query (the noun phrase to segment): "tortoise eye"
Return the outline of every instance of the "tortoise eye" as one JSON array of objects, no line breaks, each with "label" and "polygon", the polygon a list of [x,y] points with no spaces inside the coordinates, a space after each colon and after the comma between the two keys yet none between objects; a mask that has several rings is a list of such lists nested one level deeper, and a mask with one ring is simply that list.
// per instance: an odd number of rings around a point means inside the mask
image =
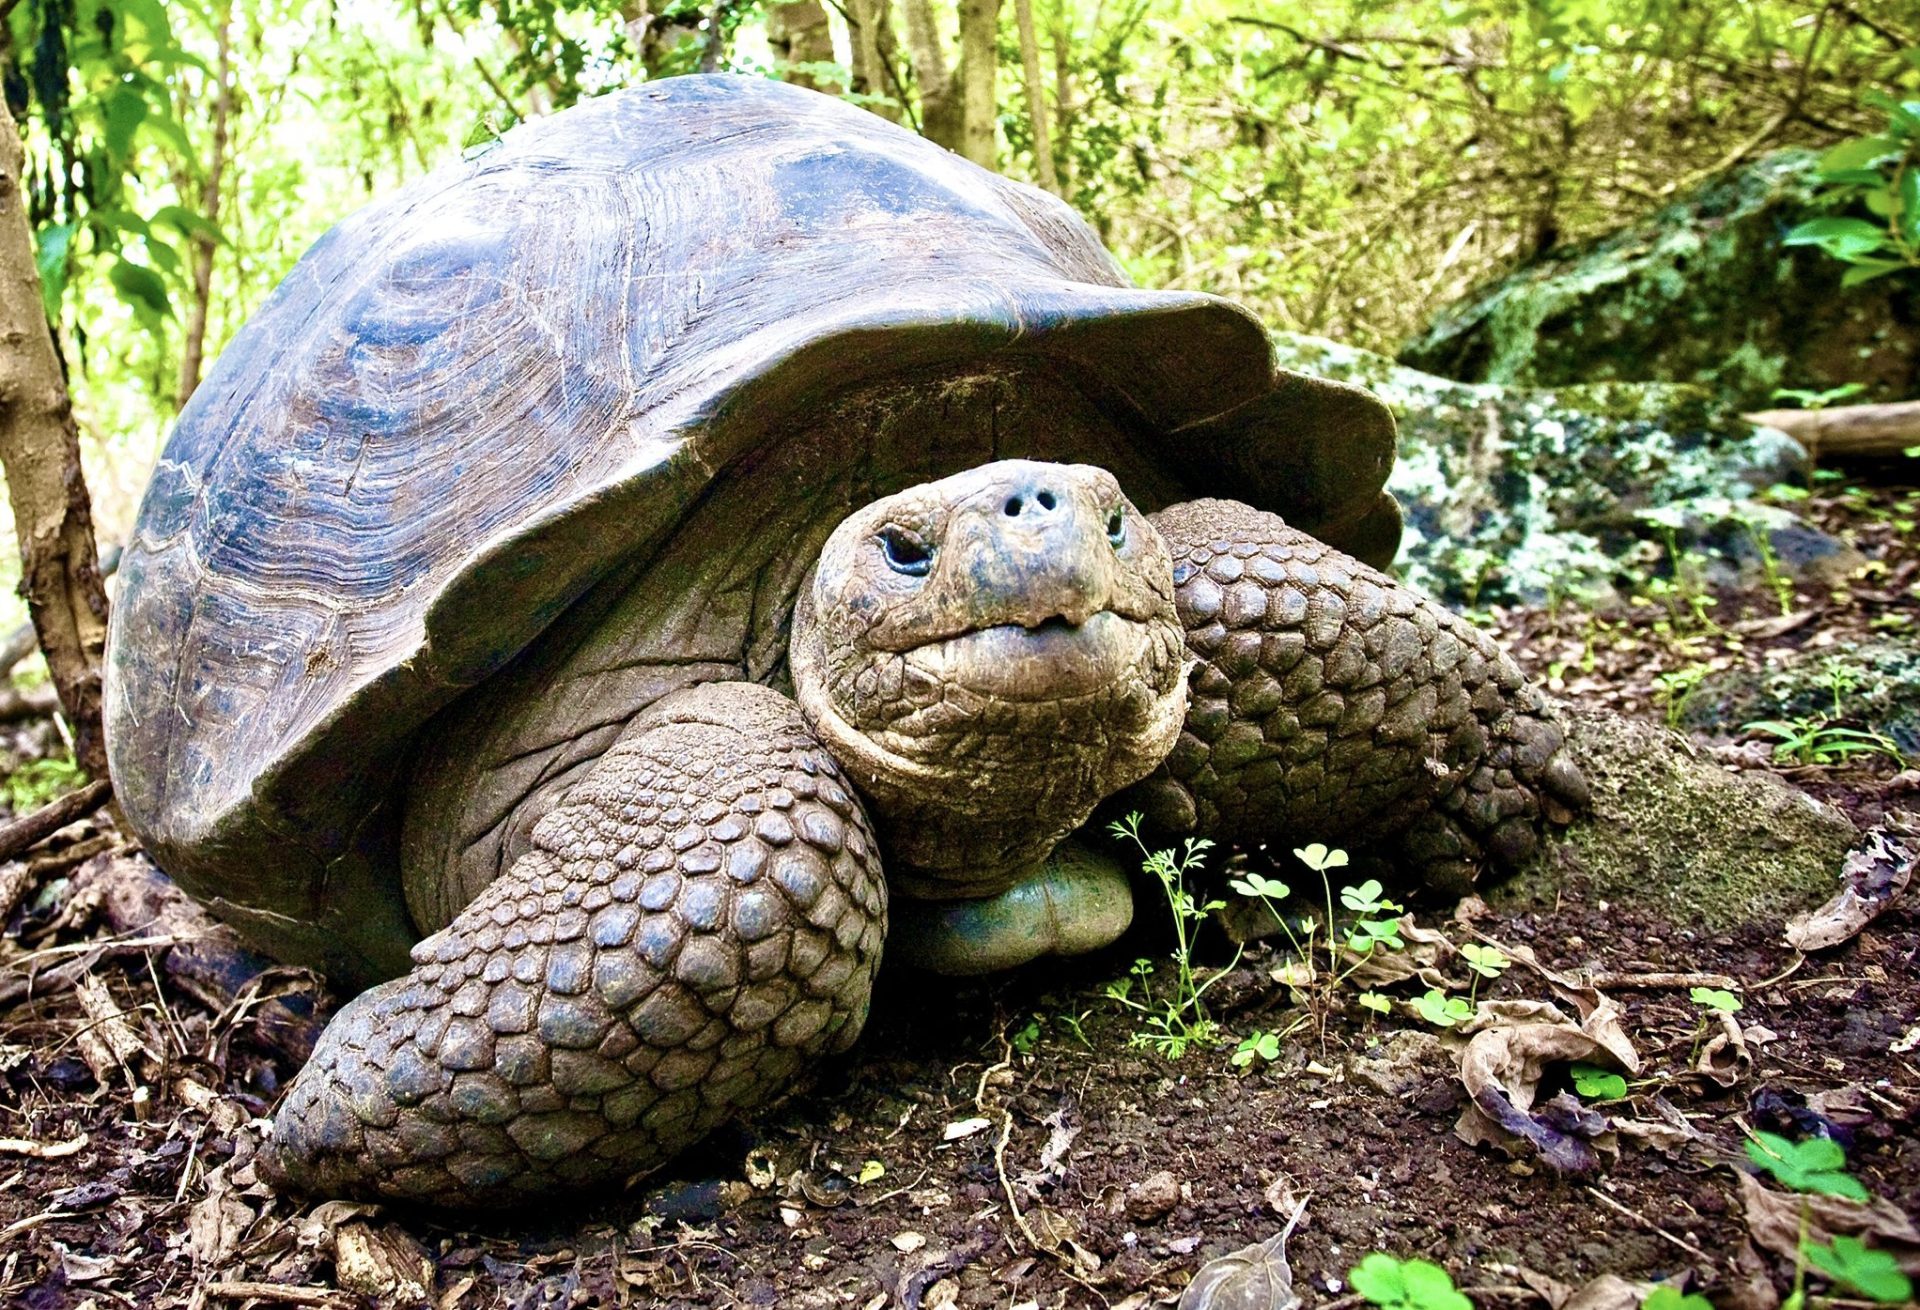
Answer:
[{"label": "tortoise eye", "polygon": [[1123,511],[1117,508],[1108,515],[1106,527],[1110,543],[1117,549],[1123,547],[1126,541],[1126,527]]},{"label": "tortoise eye", "polygon": [[887,564],[893,571],[910,576],[924,576],[931,570],[932,550],[914,534],[897,527],[887,527],[880,532],[879,541]]}]

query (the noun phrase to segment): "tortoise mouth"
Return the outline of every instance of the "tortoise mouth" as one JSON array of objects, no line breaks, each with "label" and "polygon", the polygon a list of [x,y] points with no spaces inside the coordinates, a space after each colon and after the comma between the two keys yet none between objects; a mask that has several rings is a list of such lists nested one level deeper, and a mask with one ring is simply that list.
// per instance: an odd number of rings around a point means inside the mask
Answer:
[{"label": "tortoise mouth", "polygon": [[1150,625],[1108,609],[1096,612],[1077,624],[1059,614],[1032,626],[1005,624],[982,628],[923,646],[908,658],[915,663],[928,656],[946,680],[978,694],[1024,702],[1041,702],[1089,695],[1143,675],[1150,658]]}]

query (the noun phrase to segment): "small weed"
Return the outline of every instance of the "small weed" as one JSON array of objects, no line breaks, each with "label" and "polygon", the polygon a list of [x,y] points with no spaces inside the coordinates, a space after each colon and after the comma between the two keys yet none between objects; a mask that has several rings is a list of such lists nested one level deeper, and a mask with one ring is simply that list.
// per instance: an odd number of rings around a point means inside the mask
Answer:
[{"label": "small weed", "polygon": [[1705,1297],[1698,1294],[1684,1294],[1670,1286],[1661,1285],[1653,1289],[1641,1303],[1641,1310],[1715,1310],[1711,1302]]},{"label": "small weed", "polygon": [[1428,1022],[1442,1028],[1450,1028],[1472,1017],[1475,1008],[1460,998],[1447,996],[1438,989],[1432,989],[1422,996],[1412,1000],[1411,1004],[1416,1013]]},{"label": "small weed", "polygon": [[1041,1017],[1036,1014],[1030,1016],[1024,1025],[1010,1034],[1008,1038],[1009,1044],[1016,1053],[1023,1055],[1029,1054],[1038,1046],[1042,1033]]},{"label": "small weed", "polygon": [[[1883,1264],[1883,1252],[1868,1252],[1855,1238],[1836,1236],[1832,1246],[1822,1246],[1809,1241],[1811,1214],[1809,1195],[1833,1196],[1864,1203],[1871,1199],[1864,1185],[1845,1170],[1845,1149],[1831,1139],[1816,1137],[1797,1142],[1766,1131],[1754,1131],[1745,1147],[1749,1160],[1801,1197],[1793,1291],[1782,1307],[1803,1307],[1806,1302],[1804,1288],[1806,1269],[1809,1264],[1874,1299],[1898,1302],[1910,1298],[1912,1289],[1889,1256]],[[1888,1273],[1901,1276],[1899,1294],[1882,1298],[1874,1288],[1892,1291],[1895,1286]],[[1852,1281],[1855,1273],[1865,1277],[1867,1284]]]},{"label": "small weed", "polygon": [[1744,724],[1742,731],[1774,740],[1773,756],[1775,760],[1813,766],[1829,766],[1845,764],[1856,758],[1878,756],[1889,759],[1897,766],[1904,765],[1904,756],[1897,744],[1882,733],[1838,726],[1825,716],[1805,716],[1790,720],[1763,720]]},{"label": "small weed", "polygon": [[1774,399],[1790,401],[1806,410],[1819,410],[1862,393],[1867,389],[1865,383],[1849,382],[1829,389],[1821,390],[1794,388],[1778,388],[1772,394]]},{"label": "small weed", "polygon": [[1511,959],[1498,948],[1469,943],[1461,948],[1462,955],[1474,976],[1468,1001],[1469,1008],[1477,1002],[1477,989],[1479,981],[1496,979],[1510,967]]},{"label": "small weed", "polygon": [[1280,1052],[1280,1039],[1278,1034],[1261,1030],[1257,1030],[1241,1041],[1230,1059],[1235,1068],[1247,1069],[1257,1060],[1270,1063],[1278,1059]]},{"label": "small weed", "polygon": [[1692,1048],[1687,1062],[1691,1067],[1698,1055],[1701,1043],[1709,1030],[1711,1014],[1737,1014],[1743,1007],[1742,1000],[1731,991],[1697,986],[1690,989],[1689,997],[1700,1010],[1699,1020],[1692,1037]]},{"label": "small weed", "polygon": [[1576,1093],[1584,1099],[1598,1101],[1609,1101],[1623,1099],[1628,1094],[1628,1084],[1620,1074],[1595,1065],[1584,1063],[1576,1063],[1571,1066],[1570,1071]]},{"label": "small weed", "polygon": [[1674,670],[1660,674],[1653,681],[1653,687],[1663,707],[1667,727],[1677,730],[1681,728],[1686,705],[1709,671],[1705,664],[1693,663]]},{"label": "small weed", "polygon": [[1355,1291],[1368,1302],[1385,1310],[1473,1310],[1473,1302],[1456,1288],[1449,1274],[1441,1266],[1422,1259],[1401,1260],[1382,1252],[1372,1252],[1349,1270],[1348,1278]]},{"label": "small weed", "polygon": [[1802,1245],[1803,1258],[1833,1281],[1860,1293],[1872,1300],[1890,1304],[1905,1303],[1913,1298],[1913,1285],[1891,1252],[1867,1248],[1857,1237],[1836,1234],[1830,1246],[1807,1242]]},{"label": "small weed", "polygon": [[1151,1046],[1168,1059],[1179,1060],[1193,1044],[1213,1044],[1219,1037],[1218,1025],[1208,1016],[1202,999],[1207,990],[1238,963],[1240,953],[1203,983],[1197,980],[1192,955],[1194,933],[1202,920],[1225,902],[1200,900],[1187,887],[1188,876],[1199,872],[1212,843],[1204,839],[1187,838],[1179,855],[1170,850],[1149,851],[1140,833],[1141,815],[1137,812],[1109,826],[1114,836],[1131,842],[1143,857],[1143,869],[1159,881],[1173,915],[1176,934],[1174,955],[1175,977],[1171,995],[1156,998],[1152,991],[1153,962],[1137,959],[1128,978],[1107,985],[1106,996],[1142,1016],[1146,1030],[1134,1036],[1135,1044]]},{"label": "small weed", "polygon": [[1385,1015],[1391,1013],[1391,999],[1383,993],[1368,990],[1360,993],[1357,999],[1362,1007],[1376,1014]]},{"label": "small weed", "polygon": [[[1373,879],[1339,889],[1339,904],[1358,917],[1342,933],[1336,932],[1335,892],[1328,873],[1351,863],[1346,851],[1315,843],[1292,852],[1321,880],[1326,914],[1324,972],[1316,961],[1315,935],[1322,929],[1310,919],[1289,920],[1281,905],[1293,892],[1288,884],[1253,872],[1229,882],[1234,892],[1260,900],[1281,927],[1298,958],[1274,973],[1273,977],[1303,994],[1324,1048],[1326,1015],[1331,1007],[1333,991],[1375,953],[1402,950],[1406,946],[1397,917],[1405,908],[1385,897],[1382,884]],[[1362,1005],[1381,1014],[1391,1010],[1387,999],[1368,992],[1362,996]]]},{"label": "small weed", "polygon": [[1692,988],[1689,994],[1691,1000],[1704,1009],[1717,1012],[1738,1013],[1743,1007],[1743,1002],[1732,991],[1697,986]]},{"label": "small weed", "polygon": [[1763,521],[1742,516],[1739,521],[1746,532],[1760,562],[1767,584],[1774,593],[1780,613],[1783,617],[1793,613],[1797,595],[1795,584],[1783,568],[1778,554],[1773,545],[1770,530]]},{"label": "small weed", "polygon": [[1746,1145],[1749,1158],[1788,1188],[1797,1192],[1837,1196],[1865,1203],[1869,1198],[1866,1188],[1845,1170],[1845,1150],[1831,1139],[1815,1137],[1797,1143],[1773,1133],[1758,1131]]}]

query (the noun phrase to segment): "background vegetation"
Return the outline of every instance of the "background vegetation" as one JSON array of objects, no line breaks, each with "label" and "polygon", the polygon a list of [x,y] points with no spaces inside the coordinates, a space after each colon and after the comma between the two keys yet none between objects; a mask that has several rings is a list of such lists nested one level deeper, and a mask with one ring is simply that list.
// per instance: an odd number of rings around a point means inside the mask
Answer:
[{"label": "background vegetation", "polygon": [[319,233],[353,208],[531,116],[646,78],[705,68],[792,78],[844,94],[1008,172],[1054,188],[1079,208],[1142,283],[1215,290],[1250,304],[1273,324],[1388,348],[1475,281],[1534,254],[1619,224],[1717,169],[1786,143],[1826,144],[1885,126],[1861,90],[1913,88],[1920,24],[1903,0],[1187,0],[808,0],[785,4],[627,0],[0,0],[0,81],[26,136],[38,257],[78,408],[104,543],[121,539],[165,429],[223,343]]}]

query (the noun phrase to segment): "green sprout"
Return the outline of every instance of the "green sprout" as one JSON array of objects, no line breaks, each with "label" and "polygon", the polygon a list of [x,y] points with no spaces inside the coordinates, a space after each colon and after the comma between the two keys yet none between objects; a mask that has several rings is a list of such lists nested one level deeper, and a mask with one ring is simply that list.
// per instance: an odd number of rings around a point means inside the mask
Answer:
[{"label": "green sprout", "polygon": [[1653,1289],[1641,1303],[1641,1310],[1715,1310],[1707,1297],[1696,1294],[1683,1294],[1673,1287],[1662,1285]]},{"label": "green sprout", "polygon": [[1467,944],[1461,948],[1461,953],[1474,976],[1468,1002],[1470,1007],[1477,1002],[1477,987],[1481,979],[1496,979],[1511,966],[1512,961],[1505,953],[1496,947]]},{"label": "green sprout", "polygon": [[1892,1304],[1910,1301],[1913,1296],[1913,1285],[1892,1253],[1865,1247],[1858,1237],[1835,1234],[1831,1246],[1804,1242],[1802,1248],[1805,1259],[1836,1283],[1850,1288],[1875,1301]]},{"label": "green sprout", "polygon": [[1412,1000],[1411,1004],[1418,1015],[1430,1023],[1442,1028],[1450,1028],[1472,1017],[1475,1008],[1458,997],[1448,997],[1438,989],[1432,989],[1422,996]]},{"label": "green sprout", "polygon": [[1899,767],[1906,762],[1897,743],[1882,733],[1836,725],[1829,717],[1814,715],[1785,720],[1759,720],[1743,725],[1742,731],[1771,739],[1775,742],[1772,756],[1779,761],[1814,766],[1843,765],[1858,757],[1884,757]]},{"label": "green sprout", "polygon": [[1232,1066],[1246,1070],[1257,1060],[1270,1063],[1278,1059],[1280,1052],[1280,1042],[1278,1034],[1261,1030],[1257,1030],[1240,1042],[1231,1058]]},{"label": "green sprout", "polygon": [[1709,1011],[1728,1013],[1738,1013],[1743,1007],[1743,1003],[1735,994],[1727,990],[1695,986],[1689,992],[1690,999],[1697,1005]]},{"label": "green sprout", "polygon": [[1620,1100],[1628,1094],[1628,1084],[1620,1074],[1589,1063],[1576,1063],[1571,1066],[1570,1072],[1576,1093],[1584,1099],[1602,1101]]},{"label": "green sprout", "polygon": [[[1845,1170],[1845,1149],[1831,1139],[1818,1137],[1795,1142],[1772,1132],[1754,1131],[1745,1148],[1751,1161],[1792,1191],[1801,1194],[1793,1290],[1784,1305],[1798,1307],[1805,1305],[1804,1284],[1808,1264],[1875,1299],[1883,1299],[1868,1288],[1892,1289],[1889,1273],[1900,1275],[1897,1266],[1880,1262],[1881,1252],[1868,1252],[1855,1238],[1836,1236],[1831,1247],[1810,1242],[1811,1195],[1827,1195],[1864,1203],[1871,1199],[1865,1187]],[[1902,1274],[1900,1294],[1884,1299],[1903,1302],[1912,1294]],[[1865,1285],[1853,1280],[1856,1273],[1866,1279]]]},{"label": "green sprout", "polygon": [[1391,999],[1384,994],[1370,990],[1360,992],[1358,999],[1359,1004],[1364,1008],[1376,1014],[1385,1015],[1391,1013]]},{"label": "green sprout", "polygon": [[1349,1270],[1348,1278],[1355,1291],[1367,1301],[1383,1310],[1473,1310],[1473,1302],[1456,1288],[1450,1275],[1441,1266],[1422,1259],[1401,1260],[1382,1252],[1372,1252]]},{"label": "green sprout", "polygon": [[1773,1133],[1758,1130],[1745,1146],[1749,1158],[1788,1188],[1796,1192],[1829,1195],[1865,1202],[1870,1198],[1863,1185],[1845,1171],[1845,1150],[1830,1138],[1814,1137],[1797,1143]]}]

